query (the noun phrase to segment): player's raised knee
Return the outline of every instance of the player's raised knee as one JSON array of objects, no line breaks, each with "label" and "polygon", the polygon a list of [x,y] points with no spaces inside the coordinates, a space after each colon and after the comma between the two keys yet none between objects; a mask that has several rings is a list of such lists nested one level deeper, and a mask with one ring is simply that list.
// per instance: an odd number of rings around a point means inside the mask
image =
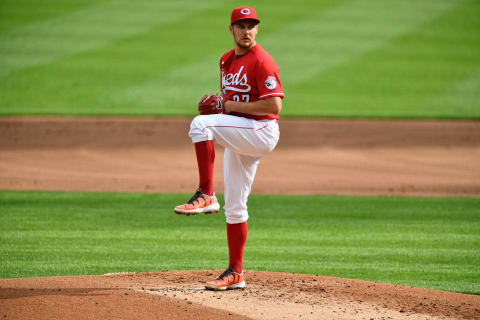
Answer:
[{"label": "player's raised knee", "polygon": [[198,115],[192,120],[190,125],[189,136],[195,144],[196,143],[201,141],[210,140],[212,139],[209,135],[208,124],[208,116],[202,115]]}]

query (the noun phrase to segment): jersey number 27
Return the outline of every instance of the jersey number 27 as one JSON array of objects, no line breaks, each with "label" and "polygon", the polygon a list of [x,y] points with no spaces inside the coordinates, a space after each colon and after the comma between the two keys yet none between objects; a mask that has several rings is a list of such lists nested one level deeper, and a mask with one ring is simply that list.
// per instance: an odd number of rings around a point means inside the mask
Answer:
[{"label": "jersey number 27", "polygon": [[249,100],[250,96],[248,94],[245,94],[241,95],[241,97],[242,98],[240,101],[240,96],[238,95],[234,95],[233,97],[233,101],[241,102],[239,101],[245,102],[249,102]]}]

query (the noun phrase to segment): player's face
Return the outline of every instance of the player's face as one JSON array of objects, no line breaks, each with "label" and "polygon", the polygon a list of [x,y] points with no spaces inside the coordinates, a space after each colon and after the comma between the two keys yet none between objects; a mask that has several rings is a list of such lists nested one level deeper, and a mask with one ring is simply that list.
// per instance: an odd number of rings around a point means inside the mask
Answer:
[{"label": "player's face", "polygon": [[255,44],[255,40],[258,30],[257,21],[248,19],[246,20],[241,20],[233,24],[233,26],[230,26],[230,31],[233,35],[235,44],[240,48],[247,49],[251,47]]}]

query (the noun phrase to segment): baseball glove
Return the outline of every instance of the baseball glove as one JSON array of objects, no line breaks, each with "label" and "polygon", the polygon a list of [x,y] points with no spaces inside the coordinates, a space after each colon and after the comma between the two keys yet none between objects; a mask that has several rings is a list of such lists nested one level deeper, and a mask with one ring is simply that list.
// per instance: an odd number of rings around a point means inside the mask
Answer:
[{"label": "baseball glove", "polygon": [[224,104],[226,100],[224,96],[223,95],[207,94],[201,98],[201,99],[198,105],[198,109],[200,114],[202,115],[215,114],[225,113],[225,111]]}]

